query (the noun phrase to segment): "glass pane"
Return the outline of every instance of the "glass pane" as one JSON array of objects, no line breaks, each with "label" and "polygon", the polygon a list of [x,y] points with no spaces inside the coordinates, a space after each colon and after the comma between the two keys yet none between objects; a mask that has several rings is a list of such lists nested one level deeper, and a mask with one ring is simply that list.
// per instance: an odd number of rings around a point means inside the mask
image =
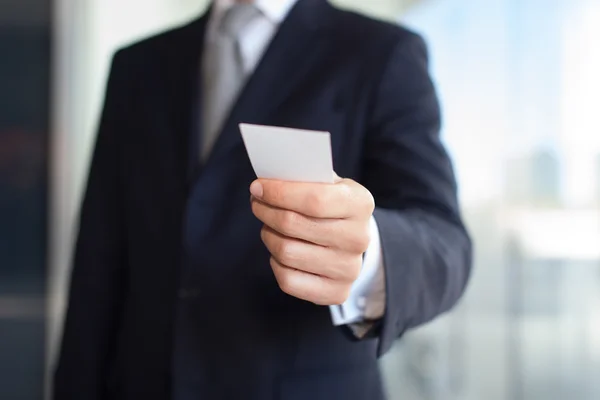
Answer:
[{"label": "glass pane", "polygon": [[444,106],[444,137],[453,154],[459,178],[464,211],[476,243],[476,264],[470,287],[460,306],[448,316],[409,334],[384,361],[391,399],[478,399],[501,400],[538,399],[597,399],[600,395],[600,387],[594,373],[600,365],[598,326],[600,282],[600,166],[600,124],[591,108],[600,104],[599,51],[592,38],[600,37],[600,3],[593,0],[547,1],[525,0],[432,0],[414,5],[399,19],[424,35],[428,41],[434,74]]}]

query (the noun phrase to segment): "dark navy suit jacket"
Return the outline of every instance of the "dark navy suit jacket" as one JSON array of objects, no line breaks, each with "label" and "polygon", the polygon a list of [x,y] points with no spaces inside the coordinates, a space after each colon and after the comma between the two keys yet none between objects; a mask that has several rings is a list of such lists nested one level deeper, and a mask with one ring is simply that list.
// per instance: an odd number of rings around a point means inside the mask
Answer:
[{"label": "dark navy suit jacket", "polygon": [[[194,399],[271,400],[379,400],[384,398],[377,361],[405,331],[424,323],[452,307],[463,292],[471,265],[471,243],[460,218],[452,166],[439,138],[440,110],[429,72],[424,40],[406,29],[333,8],[325,0],[300,0],[289,14],[237,102],[206,164],[199,166],[199,70],[206,17],[116,52],[113,62],[81,216],[63,341],[54,382],[55,400],[190,400]],[[385,264],[387,299],[385,316],[368,338],[357,340],[332,324],[328,309],[295,299],[280,292],[269,266],[269,255],[259,237],[261,225],[250,211],[248,186],[255,178],[238,131],[239,122],[331,131],[334,167],[339,175],[357,180],[371,191],[377,204],[375,215],[380,231]]]}]

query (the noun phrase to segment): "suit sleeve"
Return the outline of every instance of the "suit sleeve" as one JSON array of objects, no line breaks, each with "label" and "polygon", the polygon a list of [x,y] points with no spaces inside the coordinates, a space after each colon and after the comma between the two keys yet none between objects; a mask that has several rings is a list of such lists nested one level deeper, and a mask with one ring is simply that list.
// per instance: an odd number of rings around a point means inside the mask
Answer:
[{"label": "suit sleeve", "polygon": [[379,341],[379,355],[386,353],[396,339],[409,329],[429,321],[452,307],[462,295],[470,273],[472,248],[469,236],[461,220],[457,198],[457,190],[452,165],[440,139],[440,110],[435,90],[429,74],[426,46],[418,35],[407,33],[395,46],[386,63],[374,96],[365,153],[364,184],[374,195],[376,206],[374,215],[379,228],[386,279],[386,311],[378,329]]},{"label": "suit sleeve", "polygon": [[121,163],[122,157],[122,140],[124,101],[125,80],[122,75],[121,54],[117,53],[113,60],[85,193],[80,214],[79,227],[70,285],[69,300],[63,332],[62,343],[54,379],[53,392],[55,400],[87,399],[92,400],[104,398],[109,364],[114,351],[116,331],[120,317],[125,286],[124,278],[126,253],[126,246],[123,211],[124,197]]}]

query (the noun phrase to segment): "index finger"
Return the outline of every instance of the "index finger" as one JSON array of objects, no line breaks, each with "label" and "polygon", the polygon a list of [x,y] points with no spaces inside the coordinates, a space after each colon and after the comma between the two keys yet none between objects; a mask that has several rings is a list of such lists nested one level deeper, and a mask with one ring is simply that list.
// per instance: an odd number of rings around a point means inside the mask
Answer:
[{"label": "index finger", "polygon": [[317,183],[295,182],[265,179],[258,179],[252,183],[250,190],[254,197],[272,206],[287,210],[291,210],[309,217],[318,218],[350,218],[353,214],[352,199],[355,195],[350,185],[343,180],[333,184]]}]

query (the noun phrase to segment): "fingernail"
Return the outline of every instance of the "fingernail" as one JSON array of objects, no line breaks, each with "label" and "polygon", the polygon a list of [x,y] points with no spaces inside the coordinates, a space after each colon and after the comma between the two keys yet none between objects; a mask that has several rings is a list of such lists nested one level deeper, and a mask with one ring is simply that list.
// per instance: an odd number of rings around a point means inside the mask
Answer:
[{"label": "fingernail", "polygon": [[261,198],[263,194],[263,188],[261,183],[257,181],[255,181],[251,184],[250,189],[250,191],[253,196],[257,198]]}]

